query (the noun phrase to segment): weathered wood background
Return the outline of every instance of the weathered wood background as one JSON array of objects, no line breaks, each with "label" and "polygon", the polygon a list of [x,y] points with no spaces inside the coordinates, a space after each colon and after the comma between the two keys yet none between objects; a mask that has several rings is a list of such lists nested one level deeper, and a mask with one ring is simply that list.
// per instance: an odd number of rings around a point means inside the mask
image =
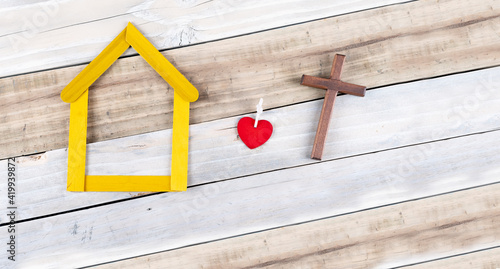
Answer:
[{"label": "weathered wood background", "polygon": [[[0,10],[0,187],[0,237],[5,247],[7,240],[7,157],[17,157],[17,262],[10,262],[2,249],[0,268],[65,268],[82,267],[119,268],[348,268],[500,268],[500,0],[454,0],[430,1],[374,0],[340,1],[172,0],[80,1],[25,1],[2,1]],[[178,193],[71,193],[66,191],[67,146],[69,105],[59,99],[60,90],[123,29],[130,20],[200,89],[200,99],[192,105],[188,192]],[[90,89],[87,174],[140,174],[163,175],[170,173],[172,95],[169,87],[131,48]],[[309,158],[325,91],[298,85],[302,74],[328,77],[334,53],[348,54],[342,79],[369,87],[366,97],[338,96],[323,159],[320,163]],[[274,123],[273,137],[261,147],[251,151],[239,140],[235,127],[240,118],[252,114],[260,97],[264,97],[264,118]]]}]

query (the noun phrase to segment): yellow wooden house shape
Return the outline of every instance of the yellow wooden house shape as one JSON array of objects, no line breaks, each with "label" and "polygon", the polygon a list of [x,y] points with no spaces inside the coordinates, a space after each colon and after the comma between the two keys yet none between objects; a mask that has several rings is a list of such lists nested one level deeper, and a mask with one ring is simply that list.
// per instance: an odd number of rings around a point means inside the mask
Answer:
[{"label": "yellow wooden house shape", "polygon": [[[70,104],[70,119],[68,157],[67,191],[108,191],[149,192],[185,191],[187,186],[188,145],[189,135],[189,103],[197,100],[199,95],[197,90],[158,50],[129,22],[127,27],[80,73],[61,91],[61,99]],[[173,126],[172,133],[172,152],[171,175],[165,176],[85,175],[88,104],[88,89],[131,45],[161,76],[174,90]]]}]

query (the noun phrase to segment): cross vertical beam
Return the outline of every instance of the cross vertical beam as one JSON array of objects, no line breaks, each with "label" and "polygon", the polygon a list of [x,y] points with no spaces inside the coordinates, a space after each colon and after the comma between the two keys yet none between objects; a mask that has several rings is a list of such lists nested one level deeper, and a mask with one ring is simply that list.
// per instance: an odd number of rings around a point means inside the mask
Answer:
[{"label": "cross vertical beam", "polygon": [[340,80],[343,66],[345,59],[345,55],[336,54],[333,61],[333,65],[331,71],[330,78],[328,79],[304,75],[302,76],[301,85],[309,86],[326,90],[325,99],[324,101],[312,151],[311,158],[321,160],[327,135],[331,117],[333,110],[336,97],[339,92],[363,97],[365,95],[366,87],[358,85],[347,83]]}]

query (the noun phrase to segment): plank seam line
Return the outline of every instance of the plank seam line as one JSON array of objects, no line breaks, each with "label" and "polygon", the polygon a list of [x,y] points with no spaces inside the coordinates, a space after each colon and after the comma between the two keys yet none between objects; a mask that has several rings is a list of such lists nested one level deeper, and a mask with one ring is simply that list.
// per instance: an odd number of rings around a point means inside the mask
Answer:
[{"label": "plank seam line", "polygon": [[[102,21],[109,19],[118,17],[133,14],[131,13],[141,12],[142,10],[140,11],[136,11],[129,13],[120,14],[106,17],[98,19],[92,20],[87,21],[78,23],[71,24],[64,26],[58,27],[51,29],[39,32],[40,33],[45,33],[58,30],[67,28],[86,24],[95,22]],[[21,30],[23,31],[12,32],[14,33],[9,33],[2,35],[0,35],[0,38],[2,38],[21,33],[29,31],[27,30]]]},{"label": "plank seam line", "polygon": [[335,161],[357,157],[366,155],[375,154],[388,151],[406,148],[423,145],[444,141],[466,137],[476,135],[480,135],[500,131],[500,127],[492,130],[483,131],[455,136],[434,140],[417,143],[410,144],[406,145],[374,151],[362,153],[341,157],[328,160],[320,161],[298,165],[291,166],[268,170],[267,171],[238,176],[226,179],[203,183],[191,185],[190,188],[198,187],[210,184],[232,180],[252,176],[289,169],[301,167],[323,163]]},{"label": "plank seam line", "polygon": [[[470,136],[478,135],[500,131],[500,128],[493,130],[473,133],[464,135],[446,138],[434,141],[430,141],[413,144],[387,149],[371,152],[364,153],[343,157],[333,159],[324,161],[305,164],[275,169],[263,172],[256,173],[234,177],[232,178],[203,183],[192,185],[187,187],[188,189],[202,186],[212,184],[238,179],[246,177],[258,175],[266,173],[289,169],[328,162],[357,157],[365,155],[374,154],[387,151],[416,146],[427,144]],[[26,222],[55,216],[90,209],[113,204],[132,200],[150,196],[164,194],[161,192],[156,192],[134,197],[125,198],[116,200],[83,207],[73,209],[59,212],[31,218],[20,220],[19,219],[16,223]],[[10,223],[1,223],[0,227],[8,225]],[[477,187],[486,186],[497,183],[489,183],[491,184],[481,185]],[[470,188],[466,188],[462,190],[466,190]]]},{"label": "plank seam line", "polygon": [[[400,82],[396,82],[382,85],[369,88],[367,88],[367,92],[369,90],[373,90],[387,87],[398,86],[410,83],[420,82],[428,80],[431,80],[443,78],[450,76],[454,76],[459,75],[486,70],[500,67],[500,64],[496,64],[498,65],[494,65],[482,67],[471,69],[455,72],[449,73],[433,76],[424,77],[410,80]],[[343,93],[339,93],[339,96],[346,95]]]},{"label": "plank seam line", "polygon": [[[43,154],[49,151],[42,151],[40,152],[26,154],[15,156],[8,157],[1,159],[0,158],[0,162],[3,161],[5,161],[9,159],[10,158],[19,158],[32,156],[37,155]],[[60,150],[58,149],[52,149],[55,150]]]},{"label": "plank seam line", "polygon": [[464,256],[480,252],[491,250],[500,248],[500,245],[497,246],[480,249],[467,252],[461,253],[443,257],[423,261],[409,264],[395,267],[391,267],[390,269],[395,269],[402,268],[410,266],[428,263],[451,258],[457,257]]},{"label": "plank seam line", "polygon": [[[169,48],[161,49],[158,51],[162,52],[200,45],[227,40],[260,33],[276,30],[282,28],[290,27],[322,20],[342,16],[373,10],[386,7],[393,6],[402,5],[419,1],[417,0],[409,0],[409,1],[385,5],[354,11],[344,13],[305,21],[296,23],[288,24],[281,26],[260,30],[248,33],[245,33],[233,36],[221,38],[195,43]],[[90,63],[90,61],[86,61],[73,64],[64,65],[57,67],[42,69],[36,71],[32,71],[4,76],[0,76],[0,79],[8,78],[13,77],[54,70],[61,69],[83,65],[86,65]],[[122,59],[130,57],[135,57],[139,55],[135,52],[134,54],[121,56],[117,59]],[[55,30],[73,26],[72,24],[68,26],[62,27],[46,30],[45,32],[53,31]],[[146,22],[141,24],[137,24],[138,26],[150,23],[152,22]],[[124,14],[114,16],[116,17],[126,15]],[[76,24],[76,25],[85,24],[85,23]],[[112,16],[108,18],[112,18]]]},{"label": "plank seam line", "polygon": [[[430,80],[434,80],[450,76],[454,76],[464,74],[486,70],[500,67],[500,63],[499,65],[495,65],[467,70],[456,72],[439,75],[429,77],[425,77],[417,79],[405,81],[392,83],[378,86],[370,88],[367,88],[367,91],[374,90],[401,85]],[[314,98],[316,99],[306,100],[302,101],[291,104],[278,106],[266,109],[263,111],[272,111],[278,109],[284,108],[316,101],[323,100],[325,98]],[[250,114],[254,114],[251,112],[246,112],[232,115],[210,120],[199,122],[194,124],[208,123],[220,120],[236,117],[248,116]],[[347,95],[339,92],[337,96],[342,96]],[[236,125],[235,127],[225,128],[226,129],[236,129]],[[39,153],[32,153],[34,154],[21,155],[23,156],[27,156]],[[99,141],[98,142],[113,140],[111,139]],[[497,129],[493,129],[489,131],[495,131]],[[122,137],[116,137],[115,140]],[[137,135],[144,134],[142,133],[136,134]],[[489,132],[487,130],[483,133]],[[476,133],[480,134],[481,132]]]},{"label": "plank seam line", "polygon": [[[412,83],[423,81],[430,80],[438,79],[450,76],[454,76],[464,74],[486,70],[500,67],[500,64],[496,65],[479,68],[450,73],[429,77],[421,78],[413,80],[403,81],[405,82],[399,82],[368,88],[367,91],[379,89],[383,88]],[[273,107],[272,108],[264,109],[264,111],[271,111],[287,107],[323,100],[323,98],[314,98],[316,99],[307,100],[298,102],[291,104]],[[10,158],[18,158],[36,155],[45,153],[49,151],[61,149],[62,148],[54,148],[54,149],[26,154],[14,156],[10,156],[5,158],[0,159],[0,161],[4,161]],[[210,120],[196,123],[196,124],[207,123],[230,118],[235,117],[239,117],[251,114],[252,113],[241,113]],[[99,141],[96,142],[110,141],[110,140],[122,138],[122,137],[118,137]],[[343,93],[339,93],[338,96],[343,96]],[[137,136],[144,133],[138,133]],[[129,136],[122,136],[127,137]]]},{"label": "plank seam line", "polygon": [[[334,218],[344,216],[350,215],[376,209],[398,205],[417,201],[432,198],[456,193],[464,191],[476,189],[495,185],[500,184],[500,181],[496,181],[498,182],[489,183],[477,186],[465,188],[458,190],[451,191],[438,194],[430,195],[398,202],[386,204],[378,206],[362,209],[350,212],[343,213],[325,217],[306,221],[269,228],[257,231],[250,232],[237,235],[196,243],[161,251],[158,251],[142,255],[135,256],[97,264],[86,266],[80,268],[87,268],[131,259],[172,251],[181,249],[215,242],[239,237],[260,233],[267,232],[273,230],[305,224]],[[473,252],[482,251],[478,250],[476,251],[470,251]],[[455,256],[461,255],[460,253]],[[490,248],[496,248],[500,246],[495,247]]]},{"label": "plank seam line", "polygon": [[[479,68],[444,74],[430,77],[426,77],[417,79],[400,82],[391,83],[370,88],[367,88],[367,91],[374,90],[401,85],[418,82],[443,78],[445,77],[458,75],[481,71],[500,67],[500,63],[499,65],[495,65]],[[298,102],[291,104],[278,106],[266,109],[263,111],[271,111],[292,106],[297,105],[323,100],[323,98],[317,98]],[[216,119],[209,120],[196,123],[194,124],[208,123],[229,118],[245,116],[251,114],[251,111],[246,113],[241,113],[227,116]],[[63,149],[61,148],[55,148],[49,150],[14,156],[7,157],[5,158],[1,158],[0,161],[6,160],[10,158],[18,158],[42,154],[48,151]],[[130,137],[128,136],[123,136],[97,141],[98,142],[108,141],[125,137]],[[338,96],[342,96],[346,94],[338,92]],[[143,133],[138,133],[136,135],[145,134]],[[231,129],[235,129],[235,127]]]},{"label": "plank seam line", "polygon": [[[500,63],[499,65],[495,65],[472,69],[456,72],[450,73],[434,76],[405,81],[392,83],[373,87],[367,89],[367,91],[375,90],[383,88],[390,87],[429,80],[439,79],[445,77],[458,75],[481,71],[500,67]],[[298,102],[291,104],[278,106],[266,109],[263,111],[271,111],[277,109],[283,108],[315,101],[323,100],[323,98],[317,98]],[[231,115],[219,118],[195,123],[195,124],[208,123],[229,118],[245,116],[253,113],[250,112],[246,112],[248,113],[243,113]],[[48,150],[15,156],[7,157],[0,159],[1,162],[10,158],[17,158],[35,155],[42,154],[48,151],[58,150],[63,148],[56,148]],[[108,141],[125,137],[130,137],[128,136],[122,136],[118,137],[115,137],[111,139],[108,139],[97,141],[98,142]],[[338,96],[342,96],[346,94],[343,93],[339,93]],[[145,134],[143,133],[133,134],[136,135]]]},{"label": "plank seam line", "polygon": [[[424,81],[433,80],[454,76],[486,70],[500,67],[500,64],[494,65],[483,67],[466,70],[433,76],[425,77],[404,81],[391,83],[377,86],[366,89],[366,92],[389,87],[398,86],[413,83],[420,82]],[[320,100],[324,100],[324,98],[316,98],[314,99],[301,101],[296,103],[278,106],[266,109],[263,111],[271,111],[277,109],[288,107],[296,105],[303,104]],[[211,120],[202,122],[209,122],[235,117],[244,116],[253,113],[243,113]],[[339,92],[337,97],[346,95],[346,94]],[[323,90],[317,90],[320,91],[325,91]]]}]

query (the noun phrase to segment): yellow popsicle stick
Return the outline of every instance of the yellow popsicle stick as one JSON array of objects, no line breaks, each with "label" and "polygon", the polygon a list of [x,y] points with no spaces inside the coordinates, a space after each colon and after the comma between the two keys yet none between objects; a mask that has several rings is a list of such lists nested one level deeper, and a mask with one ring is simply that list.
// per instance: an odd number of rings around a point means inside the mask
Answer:
[{"label": "yellow popsicle stick", "polygon": [[189,109],[190,105],[188,101],[184,100],[177,92],[174,92],[174,100],[172,138],[172,153],[171,174],[172,178],[171,183],[171,189],[177,191],[186,191],[187,187],[187,169],[185,169],[188,165],[188,155],[189,133]]},{"label": "yellow popsicle stick", "polygon": [[87,175],[85,178],[85,191],[102,192],[114,191],[115,192],[164,192],[171,191],[170,184],[170,176],[106,176],[100,175],[96,176],[92,175]]},{"label": "yellow popsicle stick", "polygon": [[196,101],[199,96],[197,89],[166,59],[130,22],[129,22],[127,28],[126,41],[152,66],[172,87],[181,97],[187,101],[192,102]]},{"label": "yellow popsicle stick", "polygon": [[81,94],[85,91],[109,68],[127,49],[130,45],[126,40],[126,33],[127,29],[124,29],[108,46],[65,87],[61,93],[61,98],[64,102],[71,103],[76,101]]},{"label": "yellow popsicle stick", "polygon": [[86,150],[88,103],[88,91],[86,90],[75,102],[70,105],[70,121],[69,134],[68,157],[67,191],[84,191],[85,175]]},{"label": "yellow popsicle stick", "polygon": [[[61,98],[66,102],[72,103],[70,113],[70,125],[68,155],[68,172],[67,191],[125,191],[129,192],[136,191],[150,192],[183,191],[187,189],[189,129],[189,103],[196,100],[199,95],[195,87],[158,51],[153,46],[130,22],[127,27],[71,82],[61,91]],[[174,97],[171,176],[119,176],[85,175],[88,102],[88,88],[131,44],[139,53],[174,89]]]}]

